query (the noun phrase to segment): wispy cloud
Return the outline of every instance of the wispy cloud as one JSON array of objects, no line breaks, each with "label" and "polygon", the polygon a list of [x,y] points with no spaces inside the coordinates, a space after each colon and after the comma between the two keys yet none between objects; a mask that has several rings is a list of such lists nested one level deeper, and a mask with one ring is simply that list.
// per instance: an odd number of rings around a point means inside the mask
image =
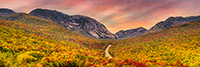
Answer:
[{"label": "wispy cloud", "polygon": [[36,8],[41,8],[54,9],[70,15],[77,14],[79,14],[89,16],[96,19],[105,25],[112,33],[116,32],[120,30],[130,29],[131,28],[144,27],[148,29],[158,22],[165,19],[170,16],[182,16],[199,15],[200,11],[199,6],[200,8],[200,0],[164,0],[166,1],[160,0],[1,0],[0,5],[0,7],[14,9],[15,11],[22,12],[27,12],[27,13]]}]

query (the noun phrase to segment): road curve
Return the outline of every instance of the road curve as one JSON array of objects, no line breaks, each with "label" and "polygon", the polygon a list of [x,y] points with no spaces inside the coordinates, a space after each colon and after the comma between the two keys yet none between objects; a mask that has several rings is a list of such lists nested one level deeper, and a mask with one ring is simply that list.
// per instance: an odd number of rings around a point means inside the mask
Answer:
[{"label": "road curve", "polygon": [[105,50],[105,54],[107,58],[108,56],[111,60],[112,57],[109,53],[108,51],[110,46],[111,46],[111,44],[107,46]]}]

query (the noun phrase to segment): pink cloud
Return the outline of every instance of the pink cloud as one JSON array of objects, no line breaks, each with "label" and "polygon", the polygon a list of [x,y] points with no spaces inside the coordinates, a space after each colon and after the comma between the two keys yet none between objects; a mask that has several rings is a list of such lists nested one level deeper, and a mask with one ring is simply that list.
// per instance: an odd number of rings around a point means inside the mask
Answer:
[{"label": "pink cloud", "polygon": [[105,25],[110,31],[114,33],[120,30],[125,30],[127,29],[140,27],[142,26],[148,29],[154,25],[158,22],[164,20],[170,16],[182,16],[199,15],[200,11],[199,6],[200,8],[200,1],[198,0],[164,0],[166,1],[160,0],[1,0],[0,5],[0,7],[9,8],[13,9],[16,11],[21,12],[23,11],[27,13],[36,8],[41,8],[54,9],[70,15],[79,14],[89,16],[96,19]]}]

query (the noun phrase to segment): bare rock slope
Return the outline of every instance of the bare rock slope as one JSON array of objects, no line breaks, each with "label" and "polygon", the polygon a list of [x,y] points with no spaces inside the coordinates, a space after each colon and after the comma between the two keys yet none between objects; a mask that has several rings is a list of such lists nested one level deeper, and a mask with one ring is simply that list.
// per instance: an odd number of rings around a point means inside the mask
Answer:
[{"label": "bare rock slope", "polygon": [[94,19],[91,18],[86,16],[78,15],[73,15],[71,16],[60,12],[55,10],[41,9],[36,9],[32,11],[28,14],[32,15],[42,18],[48,19],[58,23],[62,25],[66,28],[76,32],[84,36],[91,38],[107,39],[112,39],[116,38],[104,25]]}]

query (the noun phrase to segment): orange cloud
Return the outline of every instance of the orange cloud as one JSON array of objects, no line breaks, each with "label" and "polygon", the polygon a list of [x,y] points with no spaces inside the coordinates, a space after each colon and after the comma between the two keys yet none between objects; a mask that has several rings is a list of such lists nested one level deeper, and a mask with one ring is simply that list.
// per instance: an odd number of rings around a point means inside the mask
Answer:
[{"label": "orange cloud", "polygon": [[89,16],[97,20],[102,23],[113,33],[114,33],[120,30],[124,30],[132,28],[143,27],[147,28],[148,29],[154,25],[158,22],[164,20],[170,16],[182,16],[199,15],[200,11],[199,6],[200,8],[200,0],[164,0],[166,1],[160,0],[1,0],[0,5],[0,7],[13,9],[18,12],[23,12],[21,11],[27,12],[27,13],[36,8],[41,8],[54,9],[62,12],[68,14],[72,15],[77,14]]}]

